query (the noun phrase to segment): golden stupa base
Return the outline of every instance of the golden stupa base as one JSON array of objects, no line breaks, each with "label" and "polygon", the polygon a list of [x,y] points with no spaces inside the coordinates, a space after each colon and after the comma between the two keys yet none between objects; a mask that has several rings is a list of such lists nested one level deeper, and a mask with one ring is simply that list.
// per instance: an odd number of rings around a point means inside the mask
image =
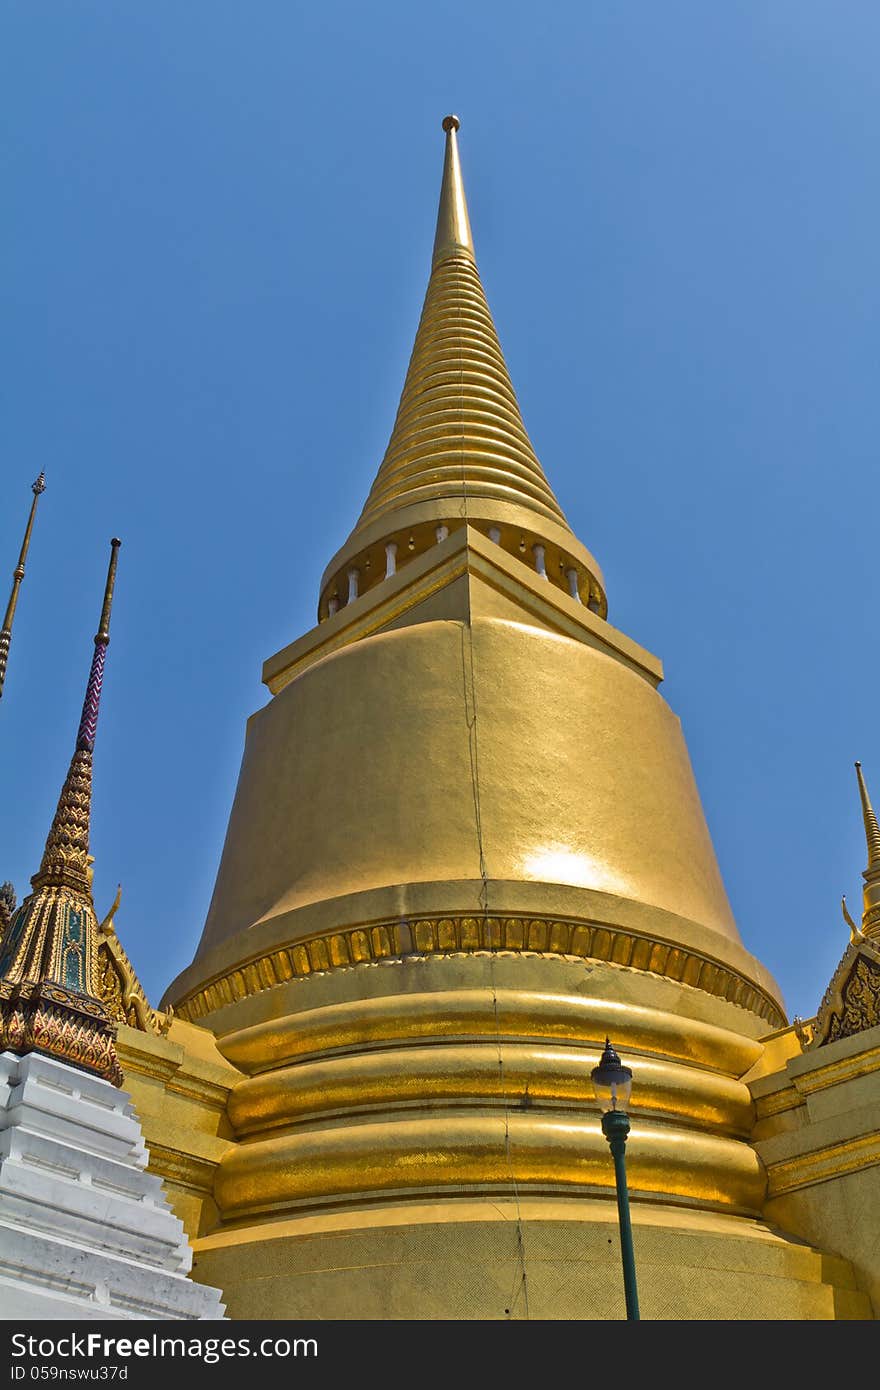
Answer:
[{"label": "golden stupa base", "polygon": [[[304,1215],[216,1233],[195,1241],[194,1278],[223,1288],[229,1316],[234,1319],[407,1320],[601,1319],[625,1317],[616,1206],[612,1200],[582,1197],[404,1202],[341,1212]],[[798,1243],[756,1220],[670,1206],[635,1203],[632,1211],[642,1317],[655,1320],[800,1320],[871,1319],[869,1300],[857,1290],[849,1262]]]},{"label": "golden stupa base", "polygon": [[235,1140],[220,1153],[211,1189],[216,1214],[195,1240],[197,1279],[221,1287],[232,1319],[592,1319],[625,1316],[613,1171],[588,1077],[607,1031],[613,1031],[638,1071],[640,1092],[627,1155],[643,1316],[655,1319],[868,1319],[872,1312],[849,1263],[771,1229],[759,1219],[767,1180],[750,1140],[754,1108],[744,1076],[762,1054],[760,1016],[707,991],[642,970],[548,954],[476,949],[321,970],[237,1000],[212,1016],[219,1051],[238,1072],[226,1107]]}]

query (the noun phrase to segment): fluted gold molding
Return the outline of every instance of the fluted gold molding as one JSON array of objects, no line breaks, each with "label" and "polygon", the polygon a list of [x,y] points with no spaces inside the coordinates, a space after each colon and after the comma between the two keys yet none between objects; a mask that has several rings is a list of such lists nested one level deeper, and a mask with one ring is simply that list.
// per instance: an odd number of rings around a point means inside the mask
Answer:
[{"label": "fluted gold molding", "polygon": [[192,1190],[202,1197],[212,1196],[215,1177],[219,1161],[212,1161],[191,1155],[160,1144],[153,1140],[149,1147],[149,1161],[150,1171],[162,1179]]},{"label": "fluted gold molding", "polygon": [[[288,1133],[275,1138],[233,1145],[224,1155],[216,1172],[214,1196],[225,1219],[296,1209],[312,1203],[344,1204],[377,1197],[447,1195],[451,1190],[488,1191],[502,1195],[508,1191],[603,1195],[614,1187],[613,1169],[596,1116],[554,1116],[517,1110],[502,1116],[482,1113],[429,1115],[378,1123],[372,1119]],[[720,1210],[734,1210],[753,1215],[760,1211],[765,1189],[764,1170],[754,1150],[746,1143],[640,1118],[633,1130],[628,1166],[632,1193]]]},{"label": "fluted gold molding", "polygon": [[856,1172],[863,1168],[876,1167],[880,1161],[880,1136],[873,1133],[827,1145],[816,1151],[767,1166],[767,1199],[778,1197],[821,1182]]},{"label": "fluted gold molding", "polygon": [[[289,998],[279,1014],[224,1031],[217,1044],[227,1062],[248,1075],[322,1059],[322,1055],[399,1047],[456,1043],[464,1039],[515,1043],[530,1039],[539,1045],[583,1045],[600,1051],[605,1036],[626,1034],[626,1049],[675,1060],[739,1079],[762,1055],[762,1045],[741,1032],[621,998],[623,989],[611,991],[617,998],[577,988],[571,968],[580,965],[576,958],[527,955],[478,953],[397,958],[388,963],[393,970],[411,961],[420,967],[435,966],[434,970],[414,969],[411,988],[395,989],[395,980],[381,981],[378,995],[348,989],[351,980],[338,981],[346,998],[330,1005],[306,998],[301,1009]],[[462,987],[460,966],[475,965],[473,986]],[[546,976],[545,987],[535,987],[535,974]],[[336,985],[332,975],[318,975],[320,982]],[[560,968],[558,973],[544,968],[549,958]],[[444,985],[442,974],[450,973],[457,983]]]},{"label": "fluted gold molding", "polygon": [[713,958],[649,936],[603,924],[545,918],[485,917],[464,916],[376,922],[341,932],[324,933],[262,955],[209,981],[206,985],[184,996],[175,1006],[180,1017],[195,1022],[221,1008],[285,982],[319,972],[411,956],[470,952],[525,952],[602,961],[641,970],[698,988],[757,1014],[775,1028],[788,1022],[771,996],[750,981]]},{"label": "fluted gold molding", "polygon": [[[292,1124],[319,1123],[337,1116],[369,1118],[370,1112],[392,1117],[421,1104],[453,1108],[460,1104],[528,1105],[580,1111],[592,1091],[590,1072],[598,1061],[599,1051],[579,1043],[509,1042],[498,1039],[460,1042],[435,1041],[419,1046],[407,1040],[402,1048],[388,1040],[369,1052],[302,1060],[241,1080],[230,1093],[228,1113],[237,1137],[264,1137],[274,1129]],[[753,1124],[753,1105],[747,1085],[732,1077],[663,1059],[639,1056],[639,1116],[656,1116],[723,1135],[747,1139]]]},{"label": "fluted gold molding", "polygon": [[756,1118],[759,1122],[790,1110],[802,1102],[800,1095],[795,1086],[791,1086],[765,1096],[758,1096],[755,1100]]}]

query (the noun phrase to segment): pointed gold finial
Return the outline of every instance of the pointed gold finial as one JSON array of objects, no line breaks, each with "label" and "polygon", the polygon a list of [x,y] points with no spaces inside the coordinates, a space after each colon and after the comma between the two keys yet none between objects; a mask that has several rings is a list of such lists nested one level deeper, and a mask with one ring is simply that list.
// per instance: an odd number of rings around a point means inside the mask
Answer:
[{"label": "pointed gold finial", "polygon": [[880,939],[880,825],[871,803],[860,761],[856,761],[855,766],[859,790],[868,857],[867,868],[862,872],[864,877],[862,930],[866,936]]},{"label": "pointed gold finial", "polygon": [[870,801],[860,761],[855,761],[868,852],[868,870],[880,869],[880,826]]},{"label": "pointed gold finial", "polygon": [[99,996],[97,949],[98,926],[92,897],[89,846],[93,756],[120,542],[114,537],[91,668],[73,756],[47,840],[40,868],[31,881],[33,889],[16,913],[0,945],[0,1049],[24,1053],[38,1049],[95,1072],[119,1085],[123,1078],[114,1047],[115,1026]]},{"label": "pointed gold finial", "polygon": [[451,113],[442,120],[442,127],[446,134],[446,147],[436,230],[432,259],[434,264],[449,256],[464,255],[474,258],[474,248],[458,151],[456,134],[460,127],[460,119]]},{"label": "pointed gold finial", "polygon": [[13,573],[13,582],[0,634],[0,698],[2,698],[13,624],[20,589],[25,573],[25,566],[39,497],[45,490],[45,476],[42,470],[39,476],[32,485],[33,498],[17,565]]}]

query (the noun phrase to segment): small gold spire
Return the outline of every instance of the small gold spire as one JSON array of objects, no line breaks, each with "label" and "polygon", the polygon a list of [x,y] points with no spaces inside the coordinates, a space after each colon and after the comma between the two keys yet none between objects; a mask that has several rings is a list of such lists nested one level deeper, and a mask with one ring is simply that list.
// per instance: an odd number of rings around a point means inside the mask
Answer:
[{"label": "small gold spire", "polygon": [[446,148],[432,261],[435,265],[447,256],[466,255],[474,258],[474,248],[458,151],[456,134],[460,127],[460,119],[455,115],[448,115],[443,119],[442,127],[446,134]]},{"label": "small gold spire", "polygon": [[862,872],[864,880],[862,930],[866,936],[880,939],[880,825],[871,803],[860,761],[855,762],[868,856],[867,868]]},{"label": "small gold spire", "polygon": [[871,804],[860,762],[856,760],[855,765],[856,770],[868,851],[868,871],[876,869],[880,870],[880,827],[875,813]]},{"label": "small gold spire", "polygon": [[20,589],[25,573],[25,566],[39,497],[45,489],[45,476],[43,471],[32,485],[33,498],[17,565],[13,573],[13,582],[0,634],[0,698],[2,698],[13,624]]},{"label": "small gold spire", "polygon": [[74,753],[37,874],[32,877],[32,891],[15,914],[0,946],[0,1049],[23,1053],[39,1049],[121,1084],[122,1076],[114,1046],[115,1028],[99,995],[97,948],[98,926],[92,897],[89,846],[93,754],[110,622],[119,540],[113,539],[100,619]]}]

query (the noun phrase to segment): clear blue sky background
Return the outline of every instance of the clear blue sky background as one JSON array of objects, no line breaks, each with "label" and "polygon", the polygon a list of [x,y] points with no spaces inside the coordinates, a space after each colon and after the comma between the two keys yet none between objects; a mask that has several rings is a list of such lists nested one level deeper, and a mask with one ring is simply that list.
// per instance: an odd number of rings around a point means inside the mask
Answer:
[{"label": "clear blue sky background", "polygon": [[875,0],[728,0],[412,3],[275,0],[5,0],[0,41],[3,443],[0,488],[0,577],[7,584],[36,473],[48,473],[0,710],[0,873],[24,892],[35,869],[73,744],[111,534],[124,537],[97,755],[93,838],[99,911],[124,884],[118,930],[153,1000],[191,957],[204,922],[235,784],[247,715],[264,701],[261,661],[312,625],[320,573],[359,512],[388,437],[426,283],[442,153],[441,115],[456,109],[479,263],[531,438],[573,527],[604,566],[612,621],[666,661],[666,697],[682,719],[723,873],[744,940],[779,979],[791,1012],[812,1015],[847,939],[837,903],[843,889],[857,906],[865,853],[851,761],[859,755],[880,799],[876,564],[878,400],[878,176],[880,9]]}]

